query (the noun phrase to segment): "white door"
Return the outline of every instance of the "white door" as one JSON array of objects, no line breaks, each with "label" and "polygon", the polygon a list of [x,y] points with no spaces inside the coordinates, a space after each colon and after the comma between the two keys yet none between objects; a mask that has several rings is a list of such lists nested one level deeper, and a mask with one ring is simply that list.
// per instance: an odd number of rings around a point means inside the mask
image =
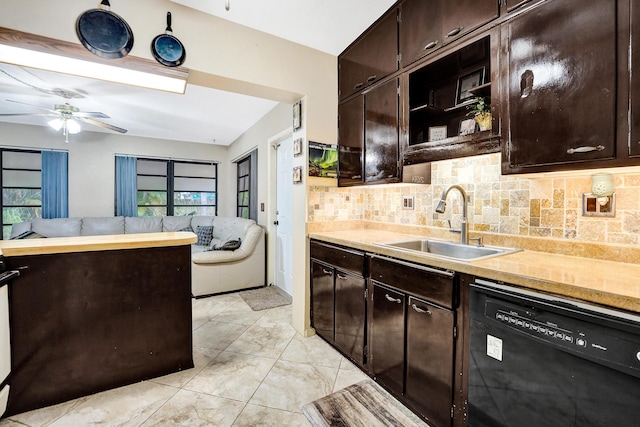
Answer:
[{"label": "white door", "polygon": [[293,296],[292,259],[292,228],[293,206],[292,202],[293,182],[293,142],[291,137],[281,141],[276,149],[276,173],[277,177],[276,182],[276,230],[275,281],[277,286],[288,294]]}]

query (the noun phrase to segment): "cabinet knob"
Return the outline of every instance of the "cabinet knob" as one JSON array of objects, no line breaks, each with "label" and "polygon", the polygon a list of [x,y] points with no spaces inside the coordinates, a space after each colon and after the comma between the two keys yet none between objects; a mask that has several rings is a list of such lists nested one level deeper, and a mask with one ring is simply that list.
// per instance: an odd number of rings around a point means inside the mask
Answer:
[{"label": "cabinet knob", "polygon": [[586,153],[594,151],[602,151],[606,148],[602,145],[597,145],[599,146],[586,146],[575,148],[571,148],[567,150],[568,155],[569,154],[580,153]]},{"label": "cabinet knob", "polygon": [[385,298],[390,302],[394,302],[400,304],[402,302],[401,299],[394,298],[390,296],[388,295],[390,294],[385,294]]},{"label": "cabinet knob", "polygon": [[432,41],[427,44],[424,48],[424,50],[429,50],[434,48],[438,45],[438,41],[436,40],[437,41]]},{"label": "cabinet knob", "polygon": [[465,28],[462,26],[460,26],[449,31],[446,36],[448,37],[452,37],[457,35]]},{"label": "cabinet knob", "polygon": [[424,314],[432,315],[431,311],[427,309],[424,309],[419,307],[415,304],[412,304],[412,307],[416,312]]}]

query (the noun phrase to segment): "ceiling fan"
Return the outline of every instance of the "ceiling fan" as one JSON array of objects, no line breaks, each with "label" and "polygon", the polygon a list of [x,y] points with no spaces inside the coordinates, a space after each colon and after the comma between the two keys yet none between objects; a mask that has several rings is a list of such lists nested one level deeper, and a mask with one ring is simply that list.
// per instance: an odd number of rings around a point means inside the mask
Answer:
[{"label": "ceiling fan", "polygon": [[83,112],[68,103],[54,105],[53,109],[47,108],[8,99],[6,101],[29,106],[35,108],[47,111],[40,113],[16,113],[0,114],[0,116],[51,116],[56,117],[47,123],[57,131],[62,130],[65,137],[65,143],[69,142],[69,134],[75,134],[81,131],[78,121],[83,122],[121,133],[126,133],[127,130],[95,119],[104,119],[111,118],[107,115],[100,112]]}]

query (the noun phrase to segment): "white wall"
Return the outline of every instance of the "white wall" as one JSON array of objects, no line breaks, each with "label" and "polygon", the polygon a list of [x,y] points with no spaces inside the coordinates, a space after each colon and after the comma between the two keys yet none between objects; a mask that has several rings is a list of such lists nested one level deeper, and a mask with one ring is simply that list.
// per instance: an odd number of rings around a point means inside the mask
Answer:
[{"label": "white wall", "polygon": [[[268,226],[268,215],[269,203],[268,196],[269,174],[268,161],[270,148],[268,142],[270,138],[292,125],[291,105],[280,103],[252,127],[229,146],[228,151],[229,162],[233,162],[243,157],[254,149],[258,149],[258,225]],[[235,184],[237,170],[235,164],[231,163],[228,169],[229,174],[226,178],[227,182]],[[226,205],[236,207],[236,195],[234,191],[232,194],[228,194],[229,198],[221,201]],[[265,212],[260,210],[260,203],[265,203]],[[235,215],[235,208],[233,214]]]},{"label": "white wall", "polygon": [[[212,145],[144,138],[85,131],[70,137],[70,142],[66,144],[62,135],[47,127],[0,123],[0,146],[7,147],[65,150],[69,152],[69,215],[74,217],[91,216],[113,216],[115,201],[115,154],[197,160],[219,161],[218,172],[220,177],[226,178],[228,174],[227,148]],[[221,198],[226,199],[229,191],[235,192],[235,188],[219,184],[218,188]],[[231,208],[231,212],[235,213],[235,204]],[[228,213],[219,211],[220,216]]]}]

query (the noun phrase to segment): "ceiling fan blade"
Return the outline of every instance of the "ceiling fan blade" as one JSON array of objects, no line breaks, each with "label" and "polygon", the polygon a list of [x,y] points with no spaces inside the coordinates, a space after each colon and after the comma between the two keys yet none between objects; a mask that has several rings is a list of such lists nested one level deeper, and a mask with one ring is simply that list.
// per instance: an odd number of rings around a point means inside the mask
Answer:
[{"label": "ceiling fan blade", "polygon": [[98,118],[102,118],[107,119],[111,117],[101,112],[74,112],[73,114],[74,116],[79,118],[83,117],[85,118],[89,117]]},{"label": "ceiling fan blade", "polygon": [[58,115],[59,113],[58,111],[48,108],[38,106],[30,104],[12,100],[6,99],[6,101],[14,103],[28,106],[34,108],[36,108],[48,111],[51,113]]},{"label": "ceiling fan blade", "polygon": [[5,114],[0,114],[0,116],[4,117],[17,116],[54,116],[58,114],[48,113],[7,113]]},{"label": "ceiling fan blade", "polygon": [[128,130],[121,128],[99,121],[90,118],[77,116],[77,119],[92,125],[98,126],[107,129],[117,132],[125,134]]}]

